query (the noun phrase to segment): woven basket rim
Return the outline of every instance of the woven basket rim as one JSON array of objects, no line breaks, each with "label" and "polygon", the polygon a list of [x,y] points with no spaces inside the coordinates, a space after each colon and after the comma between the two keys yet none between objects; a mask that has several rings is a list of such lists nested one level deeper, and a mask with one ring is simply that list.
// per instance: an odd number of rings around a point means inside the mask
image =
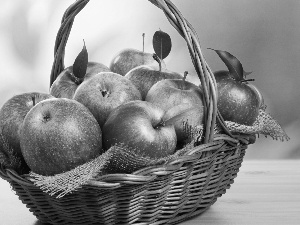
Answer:
[{"label": "woven basket rim", "polygon": [[[129,184],[133,185],[137,184],[141,184],[150,182],[155,179],[159,175],[166,175],[171,174],[179,169],[187,163],[191,163],[205,161],[209,159],[212,160],[216,156],[219,151],[222,151],[222,146],[228,145],[232,145],[232,148],[239,152],[241,146],[247,146],[250,144],[249,140],[251,135],[235,135],[234,138],[229,136],[225,134],[217,134],[214,141],[196,146],[187,153],[167,163],[168,164],[148,166],[138,170],[130,174],[126,173],[119,173],[105,174],[98,176],[94,179],[91,179],[88,183],[82,186],[93,186],[100,187],[106,189],[113,189],[118,188],[123,185]],[[6,168],[2,165],[0,165],[0,177],[8,181],[13,181],[26,186],[36,186],[34,183],[34,179],[28,174],[19,174],[13,169]],[[207,153],[207,152],[211,153],[200,159],[201,154]]]}]

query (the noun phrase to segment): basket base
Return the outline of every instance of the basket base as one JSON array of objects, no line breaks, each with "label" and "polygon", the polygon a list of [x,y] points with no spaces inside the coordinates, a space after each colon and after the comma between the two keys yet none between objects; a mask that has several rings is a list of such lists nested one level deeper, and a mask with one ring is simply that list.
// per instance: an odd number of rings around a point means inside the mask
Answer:
[{"label": "basket base", "polygon": [[134,224],[138,225],[155,224],[177,224],[199,215],[208,209],[223,195],[233,182],[241,166],[247,145],[238,144],[234,147],[231,143],[213,151],[209,156],[202,157],[197,155],[198,159],[187,161],[178,165],[173,164],[171,168],[176,167],[173,172],[168,172],[167,167],[162,170],[157,170],[150,172],[156,175],[155,179],[146,183],[140,184],[136,184],[125,183],[113,189],[104,189],[100,187],[88,185],[84,186],[75,192],[58,199],[44,192],[38,187],[21,177],[3,174],[21,200],[37,218],[41,222],[51,224],[108,224]]}]

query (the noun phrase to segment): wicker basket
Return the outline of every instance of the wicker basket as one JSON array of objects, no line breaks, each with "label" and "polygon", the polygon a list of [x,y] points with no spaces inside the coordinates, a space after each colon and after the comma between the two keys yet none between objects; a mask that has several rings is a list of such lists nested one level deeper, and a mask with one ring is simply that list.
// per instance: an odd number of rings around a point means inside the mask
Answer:
[{"label": "wicker basket", "polygon": [[[163,166],[148,167],[131,174],[109,174],[100,177],[96,180],[92,180],[77,191],[58,199],[45,193],[28,179],[28,175],[19,175],[14,171],[0,167],[0,176],[9,182],[20,199],[40,221],[52,224],[175,224],[201,213],[206,210],[230,187],[240,168],[247,146],[254,142],[253,136],[243,135],[234,135],[229,132],[217,109],[215,80],[212,71],[206,63],[202,54],[196,32],[170,0],[148,0],[164,12],[168,20],[186,41],[194,65],[204,91],[205,117],[203,144],[195,147],[182,156]],[[50,85],[55,79],[64,68],[64,55],[66,43],[75,17],[85,6],[90,1],[86,0],[78,0],[66,10],[63,16],[61,26],[58,32],[55,44],[55,58],[51,72]],[[224,129],[223,134],[213,134],[217,122]]]}]

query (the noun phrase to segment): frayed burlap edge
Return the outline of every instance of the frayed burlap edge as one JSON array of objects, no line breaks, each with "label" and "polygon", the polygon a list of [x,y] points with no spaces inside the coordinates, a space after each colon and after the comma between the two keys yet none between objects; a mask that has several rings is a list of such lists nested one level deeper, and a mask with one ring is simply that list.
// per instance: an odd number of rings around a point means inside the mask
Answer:
[{"label": "frayed burlap edge", "polygon": [[52,196],[57,194],[56,198],[60,198],[78,189],[83,185],[87,184],[89,180],[90,180],[97,176],[104,166],[109,160],[111,155],[114,148],[111,149],[94,159],[69,171],[59,174],[52,176],[44,176],[30,171],[30,180],[37,186],[41,188],[45,193],[50,193],[48,194]]},{"label": "frayed burlap edge", "polygon": [[51,196],[56,196],[56,198],[61,198],[70,193],[74,192],[93,179],[103,174],[116,172],[121,173],[130,173],[142,168],[149,166],[166,164],[169,161],[175,159],[184,154],[191,147],[186,147],[177,151],[173,154],[162,158],[157,158],[153,159],[143,155],[140,155],[134,151],[129,149],[122,145],[118,146],[114,146],[104,153],[93,160],[77,167],[69,171],[52,176],[44,176],[30,171],[29,179],[44,192],[49,194]]},{"label": "frayed burlap edge", "polygon": [[228,128],[231,132],[247,134],[260,134],[271,137],[275,140],[287,141],[290,139],[289,137],[279,123],[269,114],[262,109],[261,109],[258,116],[256,120],[252,126],[243,125],[233,122],[229,121],[225,121],[226,124]]}]

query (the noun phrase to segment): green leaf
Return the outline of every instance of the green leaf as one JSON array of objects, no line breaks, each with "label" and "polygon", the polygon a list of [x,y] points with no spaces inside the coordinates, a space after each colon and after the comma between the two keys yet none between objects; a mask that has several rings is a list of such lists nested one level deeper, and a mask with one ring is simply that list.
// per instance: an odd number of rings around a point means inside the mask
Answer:
[{"label": "green leaf", "polygon": [[233,77],[236,80],[240,80],[238,81],[244,80],[247,75],[251,73],[252,72],[245,72],[241,63],[237,58],[230,53],[226,51],[211,49],[213,48],[208,48],[215,51],[228,68],[229,72]]},{"label": "green leaf", "polygon": [[83,48],[76,58],[73,64],[73,73],[75,76],[76,77],[80,79],[83,79],[86,73],[88,61],[88,54],[84,41],[84,44]]},{"label": "green leaf", "polygon": [[170,36],[166,33],[160,30],[154,33],[153,40],[153,48],[155,52],[161,60],[167,57],[169,54],[171,50],[172,46],[172,44]]}]

